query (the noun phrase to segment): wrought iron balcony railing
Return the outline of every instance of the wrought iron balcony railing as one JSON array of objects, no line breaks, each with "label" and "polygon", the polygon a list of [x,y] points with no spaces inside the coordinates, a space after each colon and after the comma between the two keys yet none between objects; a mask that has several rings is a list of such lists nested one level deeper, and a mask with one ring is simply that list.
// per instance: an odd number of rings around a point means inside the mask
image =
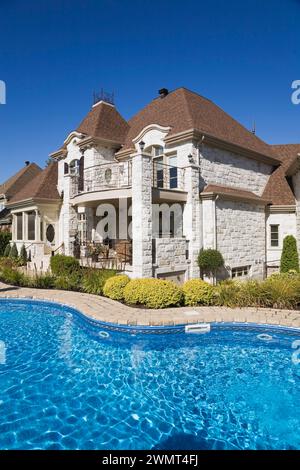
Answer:
[{"label": "wrought iron balcony railing", "polygon": [[168,189],[179,190],[184,191],[184,168],[180,168],[176,166],[168,165],[154,160],[153,163],[152,186],[159,189]]},{"label": "wrought iron balcony railing", "polygon": [[[72,178],[71,191],[71,198],[84,193],[115,189],[130,188],[132,185],[132,161],[124,162],[112,162],[93,166],[84,170],[83,176],[74,174]],[[169,165],[153,160],[152,183],[152,187],[160,189],[177,190],[184,191],[184,168]]]}]

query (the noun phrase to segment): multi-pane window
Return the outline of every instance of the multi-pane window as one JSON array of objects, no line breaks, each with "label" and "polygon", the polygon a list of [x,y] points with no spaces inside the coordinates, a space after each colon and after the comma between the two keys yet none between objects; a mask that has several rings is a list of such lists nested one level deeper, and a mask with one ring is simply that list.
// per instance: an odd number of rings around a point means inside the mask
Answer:
[{"label": "multi-pane window", "polygon": [[270,225],[270,235],[271,247],[278,247],[279,245],[279,225]]},{"label": "multi-pane window", "polygon": [[35,240],[35,216],[36,218],[35,212],[30,212],[27,214],[28,226],[28,240],[32,241]]},{"label": "multi-pane window", "polygon": [[17,240],[22,240],[23,238],[23,214],[21,213],[17,213],[19,214],[16,214],[17,234]]},{"label": "multi-pane window", "polygon": [[250,271],[251,266],[240,266],[242,267],[238,267],[232,268],[231,275],[232,278],[236,278],[241,277],[248,276]]}]

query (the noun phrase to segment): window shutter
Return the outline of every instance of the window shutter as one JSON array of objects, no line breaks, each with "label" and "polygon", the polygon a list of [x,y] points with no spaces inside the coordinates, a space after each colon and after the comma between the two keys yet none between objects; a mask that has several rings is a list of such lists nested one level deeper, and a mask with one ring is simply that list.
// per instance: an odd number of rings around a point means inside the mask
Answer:
[{"label": "window shutter", "polygon": [[64,165],[64,173],[65,175],[69,173],[69,167],[68,163],[65,162]]},{"label": "window shutter", "polygon": [[79,178],[78,189],[79,191],[83,191],[84,189],[84,155],[83,155],[80,160],[79,163]]}]

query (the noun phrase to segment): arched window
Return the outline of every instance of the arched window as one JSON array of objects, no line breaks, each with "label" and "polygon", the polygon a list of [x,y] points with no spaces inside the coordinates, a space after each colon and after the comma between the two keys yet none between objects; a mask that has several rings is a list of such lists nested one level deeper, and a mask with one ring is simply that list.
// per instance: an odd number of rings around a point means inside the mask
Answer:
[{"label": "arched window", "polygon": [[162,146],[158,145],[154,145],[147,147],[145,150],[146,153],[150,153],[154,158],[161,157],[163,156],[164,152],[164,148]]}]

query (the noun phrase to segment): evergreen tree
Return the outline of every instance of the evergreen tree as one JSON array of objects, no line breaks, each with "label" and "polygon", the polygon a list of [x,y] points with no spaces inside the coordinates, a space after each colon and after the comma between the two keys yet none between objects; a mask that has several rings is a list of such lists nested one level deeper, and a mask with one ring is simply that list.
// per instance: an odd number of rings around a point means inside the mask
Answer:
[{"label": "evergreen tree", "polygon": [[291,235],[289,235],[284,238],[283,243],[283,248],[281,257],[280,268],[280,273],[286,273],[292,270],[299,272],[299,257],[297,249],[297,243],[295,237]]},{"label": "evergreen tree", "polygon": [[5,249],[4,252],[4,257],[8,257],[10,256],[11,246],[10,244],[7,244]]},{"label": "evergreen tree", "polygon": [[18,250],[16,244],[17,243],[14,243],[11,248],[9,257],[13,259],[18,259]]},{"label": "evergreen tree", "polygon": [[24,266],[27,264],[28,259],[26,249],[24,244],[23,244],[20,251],[20,257],[21,265]]}]

